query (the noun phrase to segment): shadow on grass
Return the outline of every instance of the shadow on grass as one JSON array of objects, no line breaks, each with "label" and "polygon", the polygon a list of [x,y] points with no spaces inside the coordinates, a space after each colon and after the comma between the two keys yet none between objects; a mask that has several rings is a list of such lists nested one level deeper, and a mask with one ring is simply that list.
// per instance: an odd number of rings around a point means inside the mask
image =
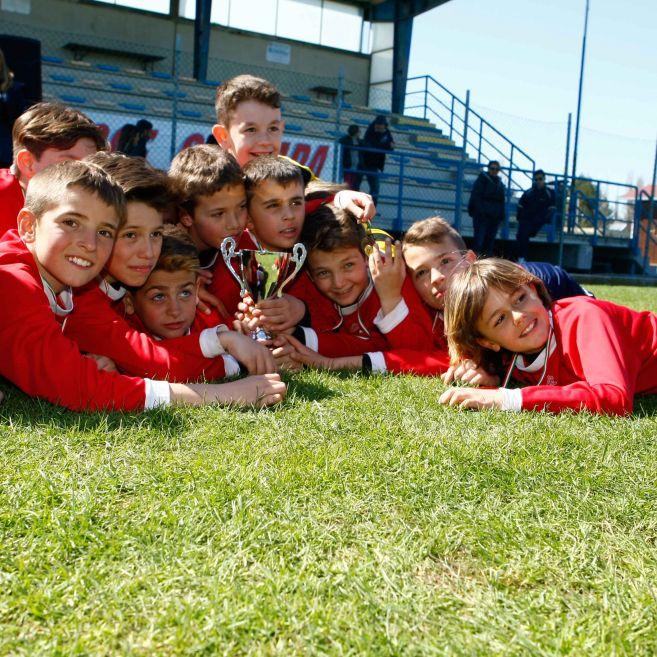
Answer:
[{"label": "shadow on grass", "polygon": [[297,379],[290,375],[288,375],[283,378],[288,387],[288,398],[293,397],[299,400],[306,401],[318,401],[327,399],[336,396],[336,392],[332,389],[322,384],[304,379]]},{"label": "shadow on grass", "polygon": [[33,429],[37,426],[53,427],[61,431],[108,432],[126,429],[137,429],[157,432],[168,437],[178,437],[191,426],[191,419],[177,409],[165,407],[145,412],[125,412],[121,411],[77,412],[67,410],[43,400],[32,398],[22,392],[17,388],[3,381],[0,387],[6,397],[0,407],[0,425],[10,425],[18,429]]},{"label": "shadow on grass", "polygon": [[634,415],[638,417],[657,417],[657,394],[644,397],[636,397],[634,403]]}]

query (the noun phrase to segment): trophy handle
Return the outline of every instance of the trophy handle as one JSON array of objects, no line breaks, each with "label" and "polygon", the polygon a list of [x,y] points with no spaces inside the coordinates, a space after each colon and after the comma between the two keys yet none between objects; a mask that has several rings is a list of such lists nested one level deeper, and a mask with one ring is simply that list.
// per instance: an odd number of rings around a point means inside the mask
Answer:
[{"label": "trophy handle", "polygon": [[307,255],[307,251],[305,245],[302,243],[296,243],[292,248],[292,254],[290,261],[295,264],[295,268],[280,285],[278,290],[276,296],[280,297],[283,293],[283,289],[297,274],[303,265]]},{"label": "trophy handle", "polygon": [[241,251],[236,251],[236,240],[232,237],[227,237],[222,241],[220,249],[227,268],[239,284],[242,296],[244,296],[248,291],[245,283],[240,276],[234,269],[232,265],[232,259],[240,255]]}]

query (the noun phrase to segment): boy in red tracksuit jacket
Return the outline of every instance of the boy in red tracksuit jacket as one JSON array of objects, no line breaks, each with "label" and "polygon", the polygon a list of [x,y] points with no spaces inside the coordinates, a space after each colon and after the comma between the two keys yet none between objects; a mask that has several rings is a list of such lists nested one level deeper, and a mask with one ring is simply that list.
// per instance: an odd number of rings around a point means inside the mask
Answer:
[{"label": "boy in red tracksuit jacket", "polygon": [[0,239],[8,230],[17,229],[17,216],[24,203],[24,195],[30,180],[35,174],[52,164],[67,160],[79,160],[88,155],[107,148],[107,142],[99,127],[80,111],[55,103],[43,102],[34,105],[27,110],[15,121],[12,132],[14,161],[10,169],[0,169]]},{"label": "boy in red tracksuit jacket", "polygon": [[[288,343],[299,352],[291,358],[301,363],[333,369],[363,369],[367,371],[395,371],[404,360],[403,349],[431,349],[431,323],[410,281],[404,281],[405,270],[400,250],[393,251],[389,243],[383,256],[377,249],[370,258],[370,268],[363,250],[364,230],[350,212],[325,204],[309,216],[303,235],[308,251],[307,263],[309,276],[315,286],[314,292],[308,287],[309,296],[304,299],[310,309],[311,327],[298,327],[293,337],[280,336],[278,344]],[[333,306],[330,312],[317,313],[313,308],[318,294],[330,300]],[[320,301],[325,309],[327,302]]]},{"label": "boy in red tracksuit jacket", "polygon": [[[120,370],[129,374],[162,378],[173,381],[192,381],[204,378],[217,378],[238,373],[239,366],[235,359],[243,363],[251,373],[275,372],[275,362],[263,352],[264,348],[234,331],[224,331],[225,326],[218,326],[214,333],[208,332],[202,341],[199,335],[188,335],[161,343],[147,333],[136,330],[126,320],[122,300],[128,287],[140,287],[146,281],[157,261],[162,244],[163,215],[170,208],[171,196],[167,177],[140,159],[117,154],[98,153],[92,160],[105,170],[122,186],[127,198],[127,221],[118,233],[115,245],[102,277],[81,290],[77,298],[76,310],[65,323],[65,334],[75,340],[83,351],[102,354],[112,359]],[[260,368],[266,362],[266,371]]]},{"label": "boy in red tracksuit jacket", "polygon": [[[453,359],[470,358],[481,364],[494,353],[501,355],[507,373],[499,389],[449,388],[440,398],[441,403],[476,408],[498,408],[504,410],[545,410],[556,412],[568,409],[622,415],[632,413],[634,395],[657,393],[657,316],[650,312],[640,312],[605,301],[579,295],[551,303],[541,281],[512,263],[496,259],[480,260],[456,275],[451,283],[445,311],[447,333]],[[528,384],[525,388],[510,389],[506,386],[511,377]]]},{"label": "boy in red tracksuit jacket", "polygon": [[75,343],[61,334],[61,322],[72,310],[72,288],[83,285],[100,272],[110,254],[116,233],[125,217],[125,200],[121,189],[99,169],[82,162],[63,162],[47,168],[32,179],[24,207],[18,214],[18,230],[9,232],[0,243],[0,298],[7,310],[0,325],[0,347],[4,355],[0,362],[0,373],[31,396],[40,397],[73,410],[140,410],[173,403],[203,404],[213,401],[251,403],[260,399],[265,390],[264,403],[277,403],[286,392],[275,375],[213,386],[188,386],[124,375],[99,369],[95,360],[81,354]]},{"label": "boy in red tracksuit jacket", "polygon": [[[449,369],[449,356],[444,332],[443,313],[446,291],[452,275],[476,260],[476,254],[468,249],[461,235],[442,218],[435,216],[414,223],[404,235],[403,252],[409,276],[432,319],[433,329],[433,350],[407,353],[407,362],[412,364],[414,373],[430,375],[442,374]],[[523,263],[523,268],[527,269],[543,281],[554,300],[569,296],[589,294],[565,271],[548,263]],[[497,383],[486,372],[470,370],[466,381],[487,385]]]}]

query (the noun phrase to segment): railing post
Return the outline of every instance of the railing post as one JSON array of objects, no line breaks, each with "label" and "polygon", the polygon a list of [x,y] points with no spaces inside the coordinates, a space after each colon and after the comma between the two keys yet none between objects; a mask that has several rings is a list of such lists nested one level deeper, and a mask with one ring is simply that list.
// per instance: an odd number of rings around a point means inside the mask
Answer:
[{"label": "railing post", "polygon": [[[335,124],[334,145],[333,168],[332,177],[333,181],[338,181],[338,172],[342,173],[342,150],[340,147],[339,140],[341,121],[341,117],[344,89],[344,67],[340,65],[338,76],[337,97],[336,95],[337,102]],[[341,181],[344,176],[340,176]]]},{"label": "railing post", "polygon": [[404,170],[405,156],[401,155],[400,159],[399,170],[398,188],[397,209],[397,213],[394,225],[394,230],[398,232],[402,232],[402,210],[403,202]]},{"label": "railing post", "polygon": [[645,274],[649,263],[649,251],[651,238],[652,226],[652,217],[649,215],[646,222],[645,241],[644,247],[643,264],[643,270]]},{"label": "railing post", "polygon": [[173,78],[174,86],[174,96],[172,106],[171,140],[170,143],[170,160],[172,160],[176,154],[177,146],[177,120],[178,106],[179,88],[180,66],[180,35],[176,32],[175,39],[174,66]]},{"label": "railing post", "polygon": [[511,143],[511,147],[508,171],[508,182],[506,190],[505,213],[502,233],[502,237],[505,241],[508,239],[510,230],[509,228],[510,206],[512,191],[512,174],[514,151],[514,145]]},{"label": "railing post", "polygon": [[451,100],[450,120],[449,129],[450,129],[449,136],[450,140],[452,140],[453,136],[453,127],[454,109],[454,105],[455,99],[454,95],[452,95]]},{"label": "railing post", "polygon": [[478,153],[478,162],[482,162],[482,155],[481,150],[483,134],[483,117],[480,117],[480,128],[479,132]]},{"label": "railing post", "polygon": [[424,76],[425,82],[425,91],[424,106],[424,110],[423,114],[425,120],[427,119],[427,115],[428,95],[428,76]]},{"label": "railing post", "polygon": [[457,168],[456,188],[455,191],[456,196],[455,203],[454,226],[460,232],[461,221],[464,174],[466,155],[468,127],[470,99],[470,90],[466,90],[466,95],[462,151]]},{"label": "railing post", "polygon": [[561,217],[559,239],[558,262],[559,267],[563,265],[563,248],[564,232],[568,224],[568,221],[566,216],[568,188],[568,175],[570,151],[571,124],[572,122],[572,113],[568,113],[567,132],[567,138],[562,192],[561,205]]}]

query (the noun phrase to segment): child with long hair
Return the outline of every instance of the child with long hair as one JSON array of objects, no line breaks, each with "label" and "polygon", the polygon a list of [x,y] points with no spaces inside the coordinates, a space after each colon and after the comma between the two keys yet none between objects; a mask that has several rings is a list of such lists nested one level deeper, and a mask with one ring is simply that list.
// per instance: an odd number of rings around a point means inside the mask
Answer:
[{"label": "child with long hair", "polygon": [[[639,312],[610,302],[579,296],[551,302],[543,284],[538,278],[511,262],[492,258],[477,261],[456,274],[450,283],[445,306],[445,325],[452,363],[468,359],[489,368],[496,359],[503,382],[500,388],[450,387],[442,394],[439,401],[444,404],[476,409],[491,408],[506,410],[546,410],[557,412],[568,409],[622,415],[631,413],[635,394],[657,393],[657,315],[648,311]],[[507,388],[511,378],[529,385],[523,388]]]}]

